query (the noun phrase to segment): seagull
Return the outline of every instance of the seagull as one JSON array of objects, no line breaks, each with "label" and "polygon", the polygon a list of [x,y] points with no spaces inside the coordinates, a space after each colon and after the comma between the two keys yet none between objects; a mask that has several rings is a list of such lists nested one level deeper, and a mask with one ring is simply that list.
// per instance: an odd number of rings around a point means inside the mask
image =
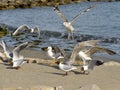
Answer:
[{"label": "seagull", "polygon": [[29,63],[25,60],[24,59],[24,58],[21,54],[20,56],[20,51],[27,47],[29,47],[29,42],[27,42],[20,44],[20,45],[13,49],[12,54],[13,52],[12,62],[12,66],[6,68],[9,69],[14,69],[18,70],[21,66],[22,65],[26,63]]},{"label": "seagull", "polygon": [[55,60],[57,60],[63,58],[64,58],[61,52],[61,49],[56,45],[52,45],[50,46],[41,48],[43,49],[41,50],[47,51],[48,55]]},{"label": "seagull", "polygon": [[0,52],[0,60],[5,63],[11,62],[12,59],[8,59],[5,54],[5,53]]},{"label": "seagull", "polygon": [[95,6],[91,6],[89,7],[85,10],[76,15],[71,21],[68,21],[68,20],[59,9],[58,7],[54,5],[53,8],[54,6],[54,11],[58,14],[63,21],[63,25],[66,27],[68,34],[68,41],[70,39],[74,39],[73,34],[73,33],[75,30],[73,26],[72,25],[78,18],[79,16],[89,11],[91,11],[89,10]]},{"label": "seagull", "polygon": [[15,36],[27,30],[29,31],[27,32],[33,33],[34,33],[34,32],[38,34],[38,38],[40,38],[40,29],[36,26],[35,28],[31,28],[27,25],[23,24],[25,25],[22,25],[15,30],[12,34],[14,36]]},{"label": "seagull", "polygon": [[[104,62],[98,61],[100,60],[96,60],[94,61],[91,56],[96,53],[101,52],[99,53],[103,52],[101,53],[106,53],[110,55],[113,55],[117,53],[109,49],[103,47],[97,46],[93,46],[95,47],[92,47],[88,50],[83,51],[85,50],[81,50],[78,54],[79,58],[80,56],[83,61],[83,65],[81,69],[82,72],[87,74],[89,74],[89,70],[88,72],[89,69],[93,69],[93,68],[96,63],[97,61],[97,63],[100,62],[101,62],[100,64]],[[88,73],[86,73],[86,72],[87,72]]]},{"label": "seagull", "polygon": [[66,72],[65,75],[66,76],[67,76],[69,71],[77,69],[77,67],[73,66],[74,63],[77,55],[79,51],[88,46],[92,46],[96,45],[97,42],[99,42],[99,40],[87,40],[89,41],[84,41],[79,43],[76,45],[75,46],[71,55],[70,54],[70,58],[66,56],[67,55],[63,52],[65,51],[61,49],[61,52],[64,57],[64,61],[63,62],[57,61],[54,63],[58,64],[59,68],[64,71]]},{"label": "seagull", "polygon": [[4,40],[3,39],[0,43],[0,45],[3,49],[4,55],[7,57],[5,58],[12,59],[13,55],[11,51]]}]

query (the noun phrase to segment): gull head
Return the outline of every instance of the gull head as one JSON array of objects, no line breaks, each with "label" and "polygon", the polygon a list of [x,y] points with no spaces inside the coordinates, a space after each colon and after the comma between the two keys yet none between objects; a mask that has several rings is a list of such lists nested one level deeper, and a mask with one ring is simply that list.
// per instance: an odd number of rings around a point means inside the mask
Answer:
[{"label": "gull head", "polygon": [[55,64],[59,65],[60,63],[60,61],[55,61]]},{"label": "gull head", "polygon": [[41,48],[43,51],[52,51],[52,47],[50,46]]},{"label": "gull head", "polygon": [[81,71],[87,71],[88,69],[88,65],[84,65],[81,67]]},{"label": "gull head", "polygon": [[32,29],[31,27],[30,32],[33,33],[34,31],[33,27]]}]

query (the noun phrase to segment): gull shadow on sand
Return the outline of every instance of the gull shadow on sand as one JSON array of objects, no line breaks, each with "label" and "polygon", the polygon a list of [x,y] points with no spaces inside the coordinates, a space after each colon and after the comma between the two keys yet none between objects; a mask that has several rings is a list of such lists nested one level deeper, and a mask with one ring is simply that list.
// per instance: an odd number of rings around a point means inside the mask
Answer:
[{"label": "gull shadow on sand", "polygon": [[79,71],[71,71],[75,73],[73,74],[80,75],[87,75]]},{"label": "gull shadow on sand", "polygon": [[58,69],[60,68],[56,65],[51,65],[42,63],[38,63],[38,65],[44,65],[42,66],[52,67],[56,69]]},{"label": "gull shadow on sand", "polygon": [[44,72],[50,74],[51,74],[64,76],[66,74],[62,73],[52,72]]}]

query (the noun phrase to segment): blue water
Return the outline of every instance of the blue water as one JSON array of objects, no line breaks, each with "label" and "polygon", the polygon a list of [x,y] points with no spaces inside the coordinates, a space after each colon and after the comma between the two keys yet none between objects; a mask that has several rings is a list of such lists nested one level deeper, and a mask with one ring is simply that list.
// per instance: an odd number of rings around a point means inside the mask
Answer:
[{"label": "blue water", "polygon": [[[120,9],[120,2],[84,2],[80,3],[76,3],[72,4],[64,5],[59,6],[59,8],[64,14],[68,19],[68,20],[72,20],[73,17],[80,12],[85,9],[92,5],[96,5],[95,6],[90,12],[85,13],[85,14],[80,16],[77,21],[73,25],[76,30],[75,35],[77,38],[74,39],[76,40],[68,41],[66,39],[66,30],[63,25],[62,22],[61,18],[55,13],[52,7],[36,7],[28,9],[23,9],[5,10],[1,10],[0,13],[0,23],[3,23],[7,25],[12,26],[16,28],[21,25],[26,24],[30,26],[31,27],[33,27],[37,25],[44,34],[42,34],[41,39],[40,39],[42,42],[38,44],[36,48],[40,48],[40,47],[49,45],[50,44],[56,44],[64,48],[64,49],[68,48],[69,49],[73,47],[79,40],[99,39],[103,40],[103,43],[100,43],[100,45],[111,49],[115,51],[120,54]],[[18,42],[31,41],[39,40],[35,37],[30,37],[23,35],[18,38],[11,38],[9,35],[2,38],[0,38],[6,40],[9,45],[16,45]],[[48,32],[44,32],[45,31],[50,31]],[[82,35],[82,36],[79,35],[83,34]],[[44,37],[44,39],[43,39],[42,37]],[[88,39],[83,39],[86,38]]]}]

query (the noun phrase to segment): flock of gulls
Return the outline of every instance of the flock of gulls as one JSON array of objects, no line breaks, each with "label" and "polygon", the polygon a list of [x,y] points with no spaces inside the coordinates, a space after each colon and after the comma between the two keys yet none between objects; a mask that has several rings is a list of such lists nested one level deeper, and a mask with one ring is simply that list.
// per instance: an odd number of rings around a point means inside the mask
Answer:
[{"label": "flock of gulls", "polygon": [[[106,54],[113,55],[117,53],[113,51],[103,47],[96,45],[101,41],[99,40],[86,40],[88,41],[84,41],[80,42],[74,46],[73,50],[70,55],[67,55],[67,52],[65,51],[61,48],[56,45],[53,45],[46,47],[41,48],[41,50],[46,51],[47,54],[52,58],[53,58],[54,63],[56,63],[58,65],[59,69],[64,71],[66,73],[63,75],[68,75],[68,73],[69,71],[77,69],[77,68],[74,64],[76,60],[77,57],[81,58],[80,61],[81,59],[83,63],[82,64],[81,69],[80,71],[85,74],[89,74],[90,70],[92,70],[95,65],[100,65],[104,63],[104,61],[102,60],[94,60],[92,59],[92,55],[99,52],[104,53],[108,53]],[[20,52],[24,49],[29,47],[33,45],[33,43],[27,42],[25,42],[19,45],[13,49],[11,50],[5,41],[6,40],[2,40],[0,43],[0,47],[2,47],[3,51],[4,52],[0,52],[0,59],[5,63],[9,63],[9,67],[8,65],[7,69],[18,69],[24,64],[29,62],[25,60],[24,61],[24,56],[20,55]],[[75,30],[72,25],[77,19],[79,16],[91,10],[94,6],[91,6],[74,17],[72,21],[68,21],[66,18],[59,9],[58,6],[54,6],[53,8],[56,13],[60,16],[63,21],[63,25],[64,25],[68,33],[68,42],[70,39],[74,39],[74,38],[73,34]],[[14,36],[21,34],[25,31],[31,33],[36,33],[38,34],[38,38],[40,38],[40,30],[37,26],[33,28],[31,28],[27,25],[24,24],[16,29],[11,35]]]}]

